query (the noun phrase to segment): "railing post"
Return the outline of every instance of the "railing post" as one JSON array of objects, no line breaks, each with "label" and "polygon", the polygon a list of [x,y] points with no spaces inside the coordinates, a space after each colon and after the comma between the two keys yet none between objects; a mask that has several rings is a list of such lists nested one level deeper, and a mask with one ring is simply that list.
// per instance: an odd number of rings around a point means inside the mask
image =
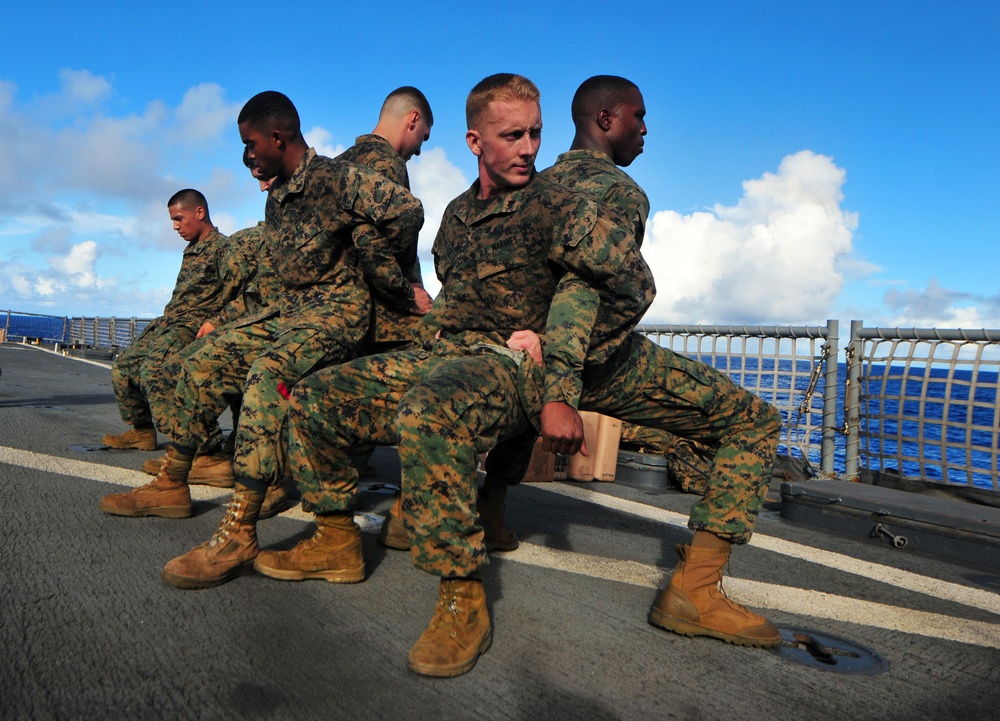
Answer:
[{"label": "railing post", "polygon": [[862,341],[860,337],[860,330],[863,326],[863,321],[857,320],[851,320],[851,333],[848,348],[847,389],[845,396],[845,423],[847,434],[845,449],[845,476],[847,480],[857,481],[860,450],[860,385],[862,357]]},{"label": "railing post", "polygon": [[837,430],[836,426],[838,398],[839,342],[839,321],[834,319],[827,319],[827,352],[824,371],[824,383],[823,406],[821,432],[821,454],[820,471],[826,475],[833,476],[835,469],[835,457]]}]

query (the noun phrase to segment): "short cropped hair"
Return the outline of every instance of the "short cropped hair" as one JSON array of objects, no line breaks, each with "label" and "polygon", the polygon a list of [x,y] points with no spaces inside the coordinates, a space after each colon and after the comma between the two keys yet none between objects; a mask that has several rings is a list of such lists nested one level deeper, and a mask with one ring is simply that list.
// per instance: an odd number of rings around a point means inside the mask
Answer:
[{"label": "short cropped hair", "polygon": [[418,89],[412,86],[402,86],[389,93],[383,104],[380,114],[385,112],[388,108],[398,102],[418,111],[428,126],[433,126],[433,115],[428,101],[425,95]]},{"label": "short cropped hair", "polygon": [[208,213],[208,204],[206,198],[199,190],[190,189],[183,189],[177,192],[171,197],[167,203],[167,208],[177,205],[190,209],[201,207],[205,208],[206,214]]},{"label": "short cropped hair", "polygon": [[637,85],[623,77],[611,75],[598,75],[585,80],[578,88],[572,101],[571,111],[574,122],[588,119],[602,109],[610,110],[624,101],[627,94],[634,89],[638,89]]},{"label": "short cropped hair", "polygon": [[279,129],[293,136],[300,134],[300,119],[295,107],[288,97],[278,91],[264,91],[252,97],[243,107],[240,112],[237,121],[240,125],[245,123],[258,130],[268,131],[275,128]]},{"label": "short cropped hair", "polygon": [[506,102],[521,100],[538,102],[540,98],[540,92],[533,82],[522,76],[509,73],[500,73],[489,76],[478,83],[472,90],[467,98],[466,109],[467,126],[471,130],[490,103],[495,101]]}]

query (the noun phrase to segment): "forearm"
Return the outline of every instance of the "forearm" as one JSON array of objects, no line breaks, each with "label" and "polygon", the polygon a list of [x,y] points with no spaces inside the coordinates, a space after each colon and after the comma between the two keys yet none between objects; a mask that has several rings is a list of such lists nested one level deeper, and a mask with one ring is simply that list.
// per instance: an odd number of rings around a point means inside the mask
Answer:
[{"label": "forearm", "polygon": [[599,293],[582,279],[568,273],[559,283],[550,307],[546,325],[544,349],[545,385],[543,402],[562,402],[577,408],[582,390],[582,373],[600,303]]}]

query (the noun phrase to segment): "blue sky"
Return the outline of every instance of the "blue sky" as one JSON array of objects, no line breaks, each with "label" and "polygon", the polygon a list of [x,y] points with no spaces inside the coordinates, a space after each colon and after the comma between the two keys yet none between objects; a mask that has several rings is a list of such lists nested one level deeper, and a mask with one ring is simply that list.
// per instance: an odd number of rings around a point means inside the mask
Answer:
[{"label": "blue sky", "polygon": [[194,186],[207,193],[214,221],[227,233],[260,219],[264,200],[241,164],[235,117],[245,100],[263,89],[281,90],[297,104],[309,140],[323,152],[336,153],[374,125],[383,96],[398,85],[415,84],[427,93],[437,121],[422,155],[409,163],[412,186],[428,213],[421,243],[425,280],[433,277],[428,249],[445,204],[475,178],[475,163],[464,142],[464,99],[483,76],[502,71],[528,75],[541,89],[544,127],[539,167],[549,166],[573,139],[568,105],[579,82],[598,72],[627,76],[642,88],[648,112],[646,150],[628,170],[650,196],[652,210],[644,252],[657,277],[658,297],[647,322],[810,324],[832,318],[895,326],[1000,327],[1000,218],[1000,144],[995,123],[1000,114],[1000,4],[993,2],[719,2],[482,4],[435,2],[392,7],[333,3],[98,3],[79,5],[39,1],[7,7],[0,31],[0,309],[59,314],[156,316],[169,299],[183,243],[170,227],[164,202],[177,189]]}]

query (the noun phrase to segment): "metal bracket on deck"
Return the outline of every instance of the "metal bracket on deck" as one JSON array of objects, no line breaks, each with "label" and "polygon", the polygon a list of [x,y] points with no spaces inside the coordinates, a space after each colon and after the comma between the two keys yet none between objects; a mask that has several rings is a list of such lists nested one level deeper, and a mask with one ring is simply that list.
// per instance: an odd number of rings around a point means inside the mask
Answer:
[{"label": "metal bracket on deck", "polygon": [[908,545],[908,540],[905,536],[893,534],[883,523],[876,524],[871,533],[871,537],[876,538],[880,536],[883,536],[891,540],[892,543],[895,548],[900,549],[904,548]]}]

